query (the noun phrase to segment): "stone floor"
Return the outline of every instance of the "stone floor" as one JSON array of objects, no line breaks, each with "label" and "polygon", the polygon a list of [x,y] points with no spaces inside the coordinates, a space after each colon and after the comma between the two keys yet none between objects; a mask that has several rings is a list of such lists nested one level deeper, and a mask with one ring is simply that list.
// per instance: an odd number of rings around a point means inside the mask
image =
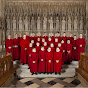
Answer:
[{"label": "stone floor", "polygon": [[13,80],[11,85],[9,86],[12,87],[18,87],[31,88],[41,88],[45,87],[52,88],[63,88],[68,87],[66,88],[70,87],[69,88],[71,87],[76,88],[80,88],[78,87],[84,88],[84,85],[77,79],[73,77],[71,78],[55,78],[51,77],[53,78],[17,78],[14,80]]}]

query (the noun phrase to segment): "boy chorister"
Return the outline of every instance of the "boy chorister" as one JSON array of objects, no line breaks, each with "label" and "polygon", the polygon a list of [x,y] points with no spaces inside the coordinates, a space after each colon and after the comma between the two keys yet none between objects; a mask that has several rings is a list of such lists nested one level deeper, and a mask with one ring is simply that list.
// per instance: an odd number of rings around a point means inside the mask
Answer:
[{"label": "boy chorister", "polygon": [[53,43],[51,39],[51,37],[49,37],[47,43],[49,47],[51,43]]},{"label": "boy chorister", "polygon": [[55,38],[55,42],[54,43],[55,47],[58,47],[58,38]]},{"label": "boy chorister", "polygon": [[40,44],[41,43],[37,42],[35,48],[36,48],[36,52],[39,53],[40,49],[41,49]]},{"label": "boy chorister", "polygon": [[54,54],[54,70],[55,74],[59,73],[60,75],[61,71],[62,59],[62,53],[61,53],[59,48],[57,46],[56,51]]},{"label": "boy chorister", "polygon": [[46,55],[46,51],[44,50],[44,46],[41,46],[41,50],[39,52],[39,62],[38,71],[41,75],[41,73],[45,73],[45,65]]},{"label": "boy chorister", "polygon": [[44,49],[46,52],[48,48],[47,43],[48,42],[44,42]]},{"label": "boy chorister", "polygon": [[33,74],[31,75],[36,74],[37,76],[38,68],[38,53],[36,52],[36,48],[33,48],[32,51],[30,61],[31,63],[30,68],[30,72]]}]

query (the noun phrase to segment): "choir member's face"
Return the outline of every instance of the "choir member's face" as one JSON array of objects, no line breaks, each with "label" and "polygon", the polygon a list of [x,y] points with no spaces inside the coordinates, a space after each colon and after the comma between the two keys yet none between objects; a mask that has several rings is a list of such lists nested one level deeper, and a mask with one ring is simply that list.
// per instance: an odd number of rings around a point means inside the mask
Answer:
[{"label": "choir member's face", "polygon": [[61,47],[61,43],[58,43],[58,47]]},{"label": "choir member's face", "polygon": [[51,43],[51,47],[54,47],[54,45],[55,44]]},{"label": "choir member's face", "polygon": [[41,44],[37,43],[35,44],[38,46]]},{"label": "choir member's face", "polygon": [[44,47],[41,47],[41,50],[44,51]]},{"label": "choir member's face", "polygon": [[11,39],[11,35],[8,35],[8,39]]},{"label": "choir member's face", "polygon": [[15,38],[18,38],[18,35],[16,33]]},{"label": "choir member's face", "polygon": [[64,43],[64,40],[62,40],[61,43]]},{"label": "choir member's face", "polygon": [[33,47],[32,52],[36,52],[36,48],[34,48]]},{"label": "choir member's face", "polygon": [[59,39],[55,38],[55,42],[58,42],[58,40]]},{"label": "choir member's face", "polygon": [[23,35],[23,39],[26,39],[26,35]]},{"label": "choir member's face", "polygon": [[59,52],[61,50],[58,48],[56,48],[56,52]]},{"label": "choir member's face", "polygon": [[77,39],[75,35],[74,38],[75,41]]},{"label": "choir member's face", "polygon": [[19,37],[21,37],[21,33],[20,32]]},{"label": "choir member's face", "polygon": [[51,50],[51,48],[48,48],[48,52],[52,51]]},{"label": "choir member's face", "polygon": [[28,32],[24,33],[27,35],[28,35]]},{"label": "choir member's face", "polygon": [[43,37],[42,42],[45,42],[45,39]]},{"label": "choir member's face", "polygon": [[38,41],[40,41],[40,38],[38,38]]},{"label": "choir member's face", "polygon": [[83,35],[82,34],[78,35],[80,36],[81,39]]},{"label": "choir member's face", "polygon": [[30,43],[29,46],[32,47],[32,43]]},{"label": "choir member's face", "polygon": [[33,32],[32,34],[33,38],[35,35]]},{"label": "choir member's face", "polygon": [[51,33],[51,36],[53,36],[53,33]]},{"label": "choir member's face", "polygon": [[44,46],[47,46],[47,42],[44,42]]},{"label": "choir member's face", "polygon": [[48,38],[49,41],[51,41],[51,38]]},{"label": "choir member's face", "polygon": [[32,45],[34,42],[34,40],[31,40]]},{"label": "choir member's face", "polygon": [[67,34],[63,33],[63,37],[64,36]]},{"label": "choir member's face", "polygon": [[70,44],[70,40],[67,40],[67,44]]},{"label": "choir member's face", "polygon": [[57,36],[60,36],[59,32],[58,34],[57,32]]},{"label": "choir member's face", "polygon": [[38,36],[41,36],[41,33],[39,31]]},{"label": "choir member's face", "polygon": [[47,36],[46,32],[45,34],[44,32],[44,36]]}]

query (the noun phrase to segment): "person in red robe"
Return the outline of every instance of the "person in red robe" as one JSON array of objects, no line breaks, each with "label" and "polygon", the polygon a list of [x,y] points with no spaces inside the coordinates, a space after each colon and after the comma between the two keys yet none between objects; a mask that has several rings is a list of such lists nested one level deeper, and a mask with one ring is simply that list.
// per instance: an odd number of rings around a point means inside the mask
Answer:
[{"label": "person in red robe", "polygon": [[37,38],[35,37],[35,33],[32,33],[30,38],[30,42],[32,40],[34,40],[35,44],[37,40]]},{"label": "person in red robe", "polygon": [[45,65],[46,55],[46,51],[44,50],[44,46],[42,46],[40,51],[39,52],[39,62],[38,71],[41,75],[41,73],[45,73]]},{"label": "person in red robe", "polygon": [[66,62],[70,63],[72,60],[72,44],[71,44],[69,39],[68,38],[66,48],[67,53],[67,57],[66,60],[67,58]]},{"label": "person in red robe", "polygon": [[50,47],[48,47],[48,51],[46,53],[46,70],[47,74],[52,74],[53,70],[53,52],[52,52]]},{"label": "person in red robe", "polygon": [[30,68],[30,72],[33,74],[31,75],[36,74],[37,76],[38,68],[38,53],[36,52],[36,48],[33,48],[32,51],[30,61],[31,63]]},{"label": "person in red robe", "polygon": [[19,43],[22,39],[21,33],[20,32],[18,39],[19,39]]},{"label": "person in red robe", "polygon": [[37,41],[38,42],[41,44],[41,40],[38,36]]},{"label": "person in red robe", "polygon": [[13,54],[14,60],[15,60],[19,59],[20,55],[20,48],[19,47],[20,43],[18,37],[17,33],[16,35],[15,33],[15,38],[13,39],[13,43],[14,47],[13,50]]},{"label": "person in red robe", "polygon": [[41,49],[40,43],[38,42],[37,41],[35,48],[36,48],[36,52],[38,52],[38,54]]},{"label": "person in red robe", "polygon": [[42,37],[40,32],[38,32],[37,35],[37,39],[40,38],[40,43],[42,41]]},{"label": "person in red robe", "polygon": [[51,37],[49,37],[47,43],[49,47],[51,43],[54,43],[51,41]]},{"label": "person in red robe", "polygon": [[61,74],[61,70],[62,60],[62,53],[61,53],[59,48],[57,46],[56,51],[54,54],[54,71],[56,75],[58,73]]},{"label": "person in red robe", "polygon": [[60,39],[63,39],[66,45],[67,41],[66,33],[64,31],[62,38]]},{"label": "person in red robe", "polygon": [[72,44],[73,44],[73,55],[72,53],[73,60],[78,60],[77,56],[78,58],[78,51],[77,42],[77,38],[75,34],[74,37]]},{"label": "person in red robe", "polygon": [[41,45],[44,46],[45,38],[42,38]]},{"label": "person in red robe", "polygon": [[61,41],[61,47],[63,48],[62,57],[62,63],[63,65],[65,61],[66,63],[66,43],[65,45],[63,38]]},{"label": "person in red robe", "polygon": [[53,53],[54,55],[55,49],[55,48],[53,43],[50,44],[51,50]]},{"label": "person in red robe", "polygon": [[35,44],[36,45],[34,41],[35,40],[31,40],[30,44],[31,42],[34,48]]},{"label": "person in red robe", "polygon": [[31,62],[30,61],[32,51],[33,47],[32,43],[30,43],[28,49],[28,64],[29,68],[27,69],[30,69]]},{"label": "person in red robe", "polygon": [[55,40],[54,44],[55,48],[58,47],[58,42],[59,44],[58,39],[59,38],[55,38]]},{"label": "person in red robe", "polygon": [[73,42],[74,37],[73,39],[72,34],[72,33],[71,32],[69,37],[67,37],[68,40],[69,38],[72,45]]},{"label": "person in red robe", "polygon": [[44,42],[44,49],[46,52],[48,48],[47,43],[48,42]]},{"label": "person in red robe", "polygon": [[54,44],[55,38],[52,32],[50,34],[51,40]]},{"label": "person in red robe", "polygon": [[20,63],[24,64],[23,65],[27,63],[28,59],[28,55],[27,50],[29,45],[29,41],[26,39],[26,35],[23,35],[23,38],[20,43],[21,49],[20,59]]},{"label": "person in red robe", "polygon": [[77,39],[78,52],[78,60],[77,58],[78,62],[80,59],[80,54],[86,53],[85,52],[84,48],[86,44],[86,43],[85,39],[84,39],[82,34],[78,35],[81,37]]},{"label": "person in red robe", "polygon": [[45,31],[43,38],[44,38],[46,42],[48,41],[48,37]]},{"label": "person in red robe", "polygon": [[9,54],[11,54],[12,56],[12,60],[14,60],[13,56],[13,40],[11,39],[11,35],[8,35],[8,40],[7,38],[5,42],[6,50],[6,55]]},{"label": "person in red robe", "polygon": [[28,32],[24,33],[26,34],[26,38],[30,43],[30,37],[28,36]]},{"label": "person in red robe", "polygon": [[63,46],[62,48],[61,43],[58,43],[58,47],[60,50],[60,52],[63,52]]},{"label": "person in red robe", "polygon": [[58,32],[57,31],[55,38],[59,38],[58,39],[59,44],[61,41],[60,33]]}]

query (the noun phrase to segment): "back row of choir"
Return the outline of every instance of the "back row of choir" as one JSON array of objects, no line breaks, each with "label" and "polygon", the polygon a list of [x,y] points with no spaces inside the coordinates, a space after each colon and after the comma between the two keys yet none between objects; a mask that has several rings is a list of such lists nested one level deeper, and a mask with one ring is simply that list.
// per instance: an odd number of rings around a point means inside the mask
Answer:
[{"label": "back row of choir", "polygon": [[18,36],[19,35],[15,34],[15,38],[13,39],[11,39],[11,35],[8,35],[8,40],[7,38],[5,43],[6,47],[6,54],[11,53],[12,55],[12,60],[16,60],[20,58],[20,63],[24,64],[23,65],[27,63],[30,68],[31,73],[36,74],[38,72],[45,72],[50,73],[54,72],[58,73],[57,72],[61,73],[61,66],[65,63],[73,61],[71,60],[75,60],[79,61],[80,59],[80,53],[84,53],[85,51],[84,52],[84,48],[86,44],[86,43],[85,39],[84,39],[82,34],[80,34],[78,39],[77,39],[75,34],[73,38],[71,32],[68,38],[65,33],[66,32],[64,32],[62,37],[61,37],[59,32],[58,31],[55,37],[54,37],[52,32],[49,37],[48,37],[46,33],[45,32],[43,38],[39,32],[37,38],[33,32],[31,38],[26,31],[26,35],[25,33],[22,38],[20,33],[18,38]]}]

